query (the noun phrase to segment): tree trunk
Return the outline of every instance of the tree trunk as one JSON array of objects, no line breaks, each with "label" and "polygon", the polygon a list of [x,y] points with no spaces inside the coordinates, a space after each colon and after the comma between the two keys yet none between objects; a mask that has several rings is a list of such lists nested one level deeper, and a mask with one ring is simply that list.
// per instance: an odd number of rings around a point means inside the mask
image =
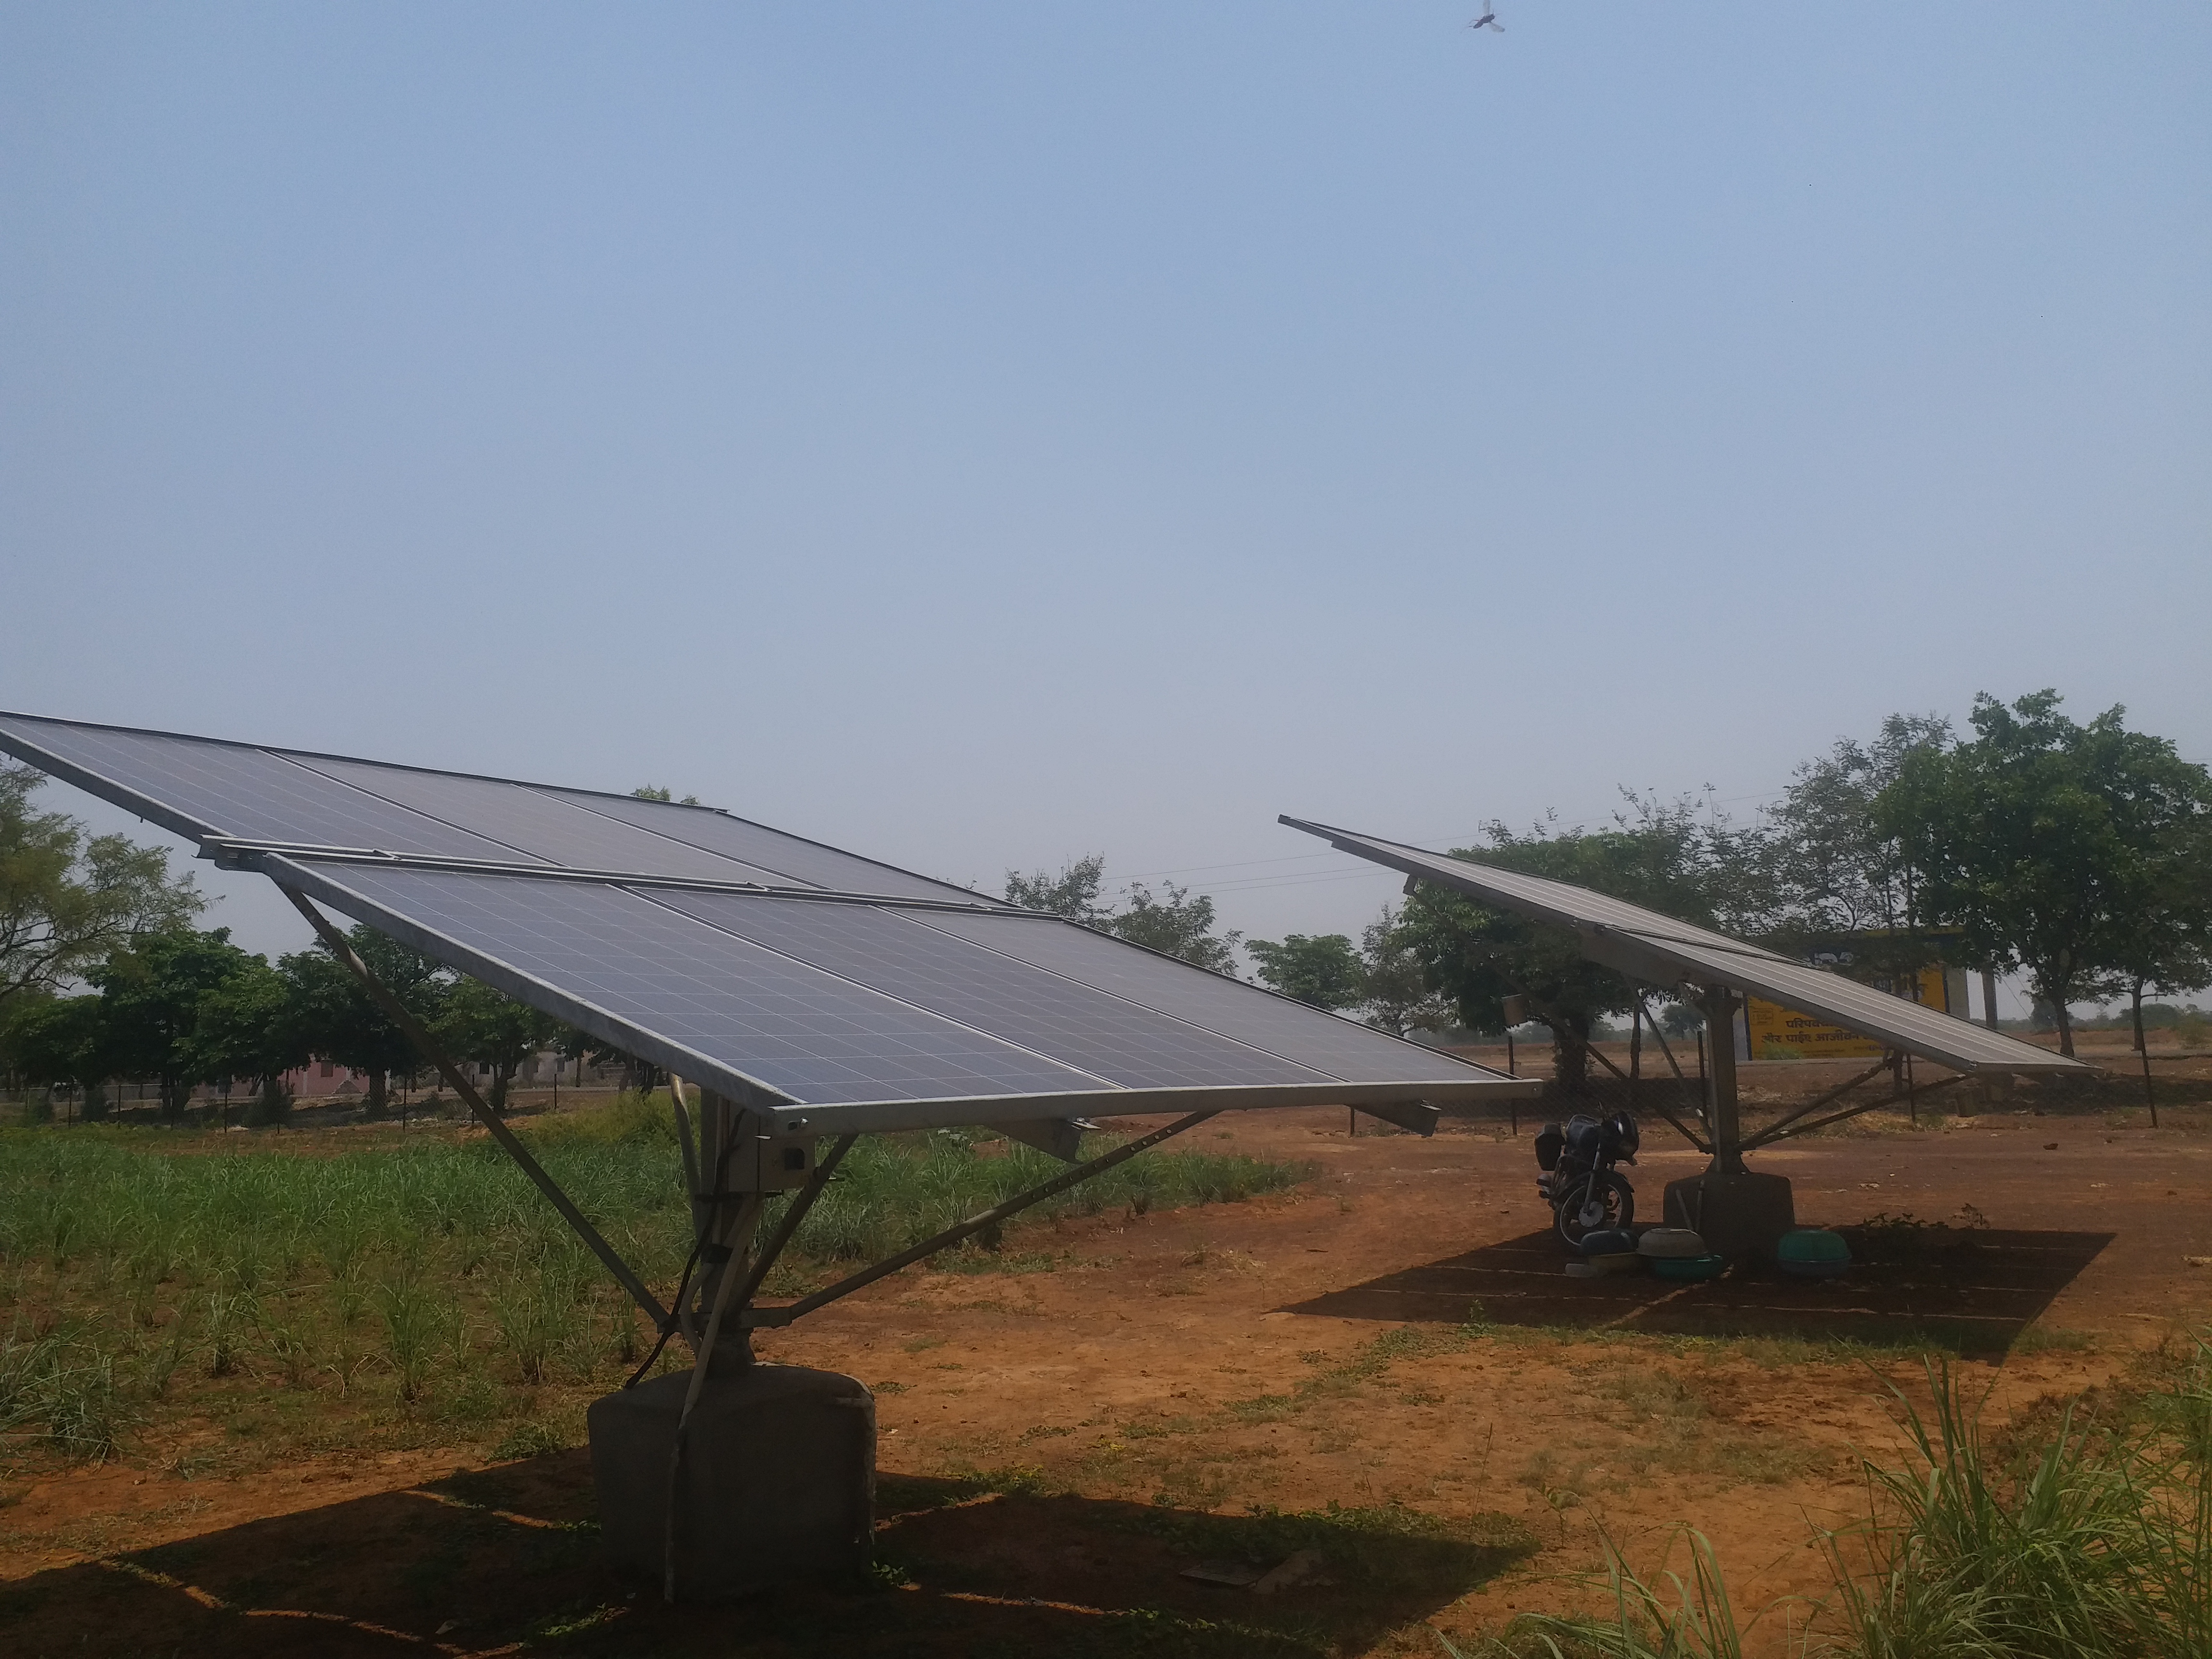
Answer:
[{"label": "tree trunk", "polygon": [[374,1068],[368,1071],[368,1107],[372,1117],[380,1118],[387,1109],[389,1097],[388,1075],[385,1070]]},{"label": "tree trunk", "polygon": [[1571,1019],[1553,1026],[1554,1087],[1566,1097],[1579,1097],[1586,1093],[1588,1065],[1588,1030],[1577,1030]]},{"label": "tree trunk", "polygon": [[2134,981],[2132,988],[2132,1021],[2135,1048],[2140,1054],[2147,1055],[2147,1042],[2142,1015],[2144,981],[2139,979]]},{"label": "tree trunk", "polygon": [[2051,1001],[2054,1019],[2059,1036],[2059,1051],[2062,1055],[2073,1058],[2075,1050],[2070,1011],[2065,1001],[2055,997]]}]

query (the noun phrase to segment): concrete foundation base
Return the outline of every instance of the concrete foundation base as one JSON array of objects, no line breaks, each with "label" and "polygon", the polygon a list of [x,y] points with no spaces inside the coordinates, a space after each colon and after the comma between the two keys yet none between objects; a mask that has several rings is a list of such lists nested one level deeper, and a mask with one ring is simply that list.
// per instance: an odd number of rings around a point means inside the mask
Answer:
[{"label": "concrete foundation base", "polygon": [[1791,1186],[1786,1176],[1741,1171],[1728,1172],[1710,1168],[1701,1175],[1669,1183],[1665,1190],[1664,1213],[1668,1225],[1691,1228],[1701,1234],[1711,1251],[1729,1257],[1771,1261],[1778,1240],[1796,1226]]},{"label": "concrete foundation base", "polygon": [[[803,1368],[755,1364],[722,1367],[709,1375],[690,1420],[675,1496],[673,1534],[678,1598],[685,1601],[720,1601],[792,1581],[848,1578],[865,1569],[872,1560],[875,1431],[873,1396],[853,1377]],[[676,1431],[692,1373],[687,1370],[603,1397],[588,1408],[590,1446],[605,1546],[613,1563],[663,1583],[671,1528],[670,1480]]]}]

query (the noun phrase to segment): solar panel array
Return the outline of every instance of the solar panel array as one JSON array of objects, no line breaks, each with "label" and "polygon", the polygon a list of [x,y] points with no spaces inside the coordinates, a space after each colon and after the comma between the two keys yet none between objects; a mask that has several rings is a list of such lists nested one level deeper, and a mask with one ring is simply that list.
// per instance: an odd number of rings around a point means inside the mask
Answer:
[{"label": "solar panel array", "polygon": [[1037,917],[951,885],[708,809],[195,738],[0,714],[0,749],[137,812],[626,1049],[766,1110],[805,1115],[817,1129],[1017,1120],[1079,1112],[1322,1102],[1448,1103],[1533,1086],[1053,918]]},{"label": "solar panel array", "polygon": [[1532,918],[1577,930],[1609,931],[1671,964],[1681,977],[1700,985],[1719,983],[1756,994],[1784,1007],[1867,1034],[1895,1047],[1961,1071],[2047,1071],[2088,1069],[2074,1060],[1813,966],[1584,888],[1286,817],[1280,822],[1328,840],[1338,848]]}]

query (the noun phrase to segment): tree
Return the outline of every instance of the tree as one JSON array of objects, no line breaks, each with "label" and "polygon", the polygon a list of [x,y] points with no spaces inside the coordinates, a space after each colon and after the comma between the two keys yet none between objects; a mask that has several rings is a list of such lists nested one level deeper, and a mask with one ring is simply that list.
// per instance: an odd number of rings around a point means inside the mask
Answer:
[{"label": "tree", "polygon": [[[1453,1000],[1464,1025],[1493,1030],[1505,1024],[1504,999],[1518,994],[1553,1036],[1554,1076],[1562,1094],[1578,1094],[1585,1084],[1588,1048],[1607,1013],[1626,1013],[1640,1004],[1643,994],[1619,973],[1585,959],[1572,932],[1484,905],[1456,892],[1425,884],[1405,907],[1403,925],[1408,944],[1422,962],[1427,982]],[[1700,823],[1695,802],[1686,799],[1665,804],[1630,794],[1629,811],[1617,815],[1612,830],[1554,835],[1545,823],[1522,836],[1495,821],[1484,828],[1484,846],[1455,851],[1454,856],[1571,883],[1638,903],[1698,926],[1735,923],[1745,912],[1748,839],[1713,817]]]},{"label": "tree", "polygon": [[2157,835],[2151,854],[2139,861],[2129,903],[2115,924],[2112,965],[2115,977],[2130,993],[2134,1048],[2147,1054],[2145,994],[2177,994],[2212,984],[2212,815],[2201,814],[2169,825]]},{"label": "tree", "polygon": [[1055,877],[1041,870],[1029,874],[1008,871],[1004,894],[1009,902],[1028,908],[1049,912],[1218,973],[1234,974],[1239,932],[1215,935],[1216,912],[1210,896],[1191,896],[1188,889],[1164,881],[1161,896],[1140,883],[1125,888],[1126,907],[1101,902],[1104,859],[1096,853],[1072,861]]},{"label": "tree", "polygon": [[201,995],[194,1030],[186,1044],[192,1072],[213,1081],[245,1080],[252,1084],[264,1103],[256,1112],[256,1119],[276,1119],[283,1115],[273,1106],[282,1093],[282,1074],[310,1058],[292,981],[258,956],[252,956]]},{"label": "tree", "polygon": [[434,1034],[455,1058],[489,1066],[493,1075],[487,1103],[495,1113],[503,1114],[511,1082],[523,1060],[557,1042],[564,1028],[559,1020],[507,996],[479,981],[462,977],[447,994]]},{"label": "tree", "polygon": [[[276,969],[287,983],[295,1026],[294,1036],[307,1052],[364,1074],[369,1081],[368,1107],[374,1115],[386,1110],[392,1074],[414,1071],[422,1061],[412,1042],[373,1000],[355,974],[320,945],[282,958]],[[371,927],[356,926],[346,939],[358,957],[418,1020],[429,1026],[438,1019],[452,979],[441,964]]]},{"label": "tree", "polygon": [[[665,803],[672,801],[672,793],[667,787],[647,785],[636,787],[630,792],[634,798]],[[689,806],[696,806],[701,805],[696,796],[686,794],[678,804]]]},{"label": "tree", "polygon": [[1333,933],[1316,936],[1291,934],[1279,942],[1253,939],[1244,946],[1257,964],[1257,977],[1272,990],[1332,1012],[1359,1005],[1367,1000],[1364,964],[1348,936]]},{"label": "tree", "polygon": [[82,1091],[88,1119],[105,1115],[105,1102],[94,1106],[98,1090],[118,1070],[103,999],[95,994],[75,996],[24,995],[8,1006],[4,1043],[8,1068],[23,1080],[44,1086],[72,1085]]},{"label": "tree", "polygon": [[1787,955],[1803,956],[1814,941],[1842,935],[1852,938],[1852,968],[1869,977],[1894,979],[1917,972],[1935,960],[1935,947],[1917,934],[1917,874],[1899,836],[1877,815],[1876,805],[1914,754],[1942,751],[1953,739],[1949,722],[1939,716],[1893,714],[1870,744],[1841,738],[1826,756],[1799,766],[1782,800],[1765,810],[1765,831],[1753,848],[1764,877],[1765,916],[1750,930]]},{"label": "tree", "polygon": [[1164,897],[1158,897],[1142,884],[1132,884],[1127,907],[1111,916],[1105,924],[1107,931],[1121,939],[1222,975],[1234,975],[1236,963],[1235,949],[1243,936],[1233,929],[1217,937],[1213,932],[1216,919],[1213,902],[1209,896],[1190,896],[1188,889],[1164,881]]},{"label": "tree", "polygon": [[64,814],[34,811],[30,798],[46,779],[33,768],[0,759],[0,1006],[34,987],[57,990],[87,967],[148,933],[184,927],[205,905],[191,877],[171,878],[166,850],[137,846],[119,835],[87,838],[82,823]]},{"label": "tree", "polygon": [[1877,819],[1923,875],[1922,899],[1928,918],[1960,928],[1976,959],[1994,968],[2024,968],[2036,995],[2049,1003],[2064,1054],[2075,1051],[2069,1003],[2093,995],[2113,976],[2155,960],[2147,918],[2179,890],[2178,867],[2203,856],[2212,811],[2212,774],[2179,757],[2171,741],[2128,731],[2117,705],[2083,726],[2060,714],[2060,695],[2046,688],[2006,706],[1986,694],[1978,695],[1971,720],[1977,736],[1948,749],[1911,752],[1877,803]]},{"label": "tree", "polygon": [[1055,877],[1042,870],[1027,874],[1007,871],[1004,895],[1008,902],[1025,908],[1048,912],[1096,927],[1103,927],[1112,914],[1112,906],[1100,904],[1104,860],[1103,854],[1091,854],[1072,861]]},{"label": "tree", "polygon": [[204,932],[179,928],[146,935],[129,949],[118,951],[85,975],[99,990],[112,1042],[112,1062],[118,1073],[158,1078],[161,1115],[173,1121],[182,1116],[192,1088],[216,1075],[206,1070],[207,1053],[196,1042],[202,1004],[207,996],[258,960],[230,943],[227,927]]},{"label": "tree", "polygon": [[1363,994],[1360,1000],[1368,1024],[1402,1037],[1415,1029],[1440,1030],[1451,1023],[1453,1012],[1449,1001],[1430,985],[1420,957],[1397,909],[1386,905],[1376,921],[1363,930],[1360,951]]}]

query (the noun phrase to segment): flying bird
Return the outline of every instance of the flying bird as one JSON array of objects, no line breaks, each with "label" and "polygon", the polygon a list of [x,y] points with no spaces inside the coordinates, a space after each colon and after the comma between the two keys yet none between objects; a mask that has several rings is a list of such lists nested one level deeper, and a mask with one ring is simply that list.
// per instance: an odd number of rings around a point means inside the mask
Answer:
[{"label": "flying bird", "polygon": [[1484,15],[1470,23],[1469,28],[1479,29],[1486,27],[1496,32],[1503,32],[1503,25],[1497,21],[1495,13],[1493,9],[1486,11]]}]

